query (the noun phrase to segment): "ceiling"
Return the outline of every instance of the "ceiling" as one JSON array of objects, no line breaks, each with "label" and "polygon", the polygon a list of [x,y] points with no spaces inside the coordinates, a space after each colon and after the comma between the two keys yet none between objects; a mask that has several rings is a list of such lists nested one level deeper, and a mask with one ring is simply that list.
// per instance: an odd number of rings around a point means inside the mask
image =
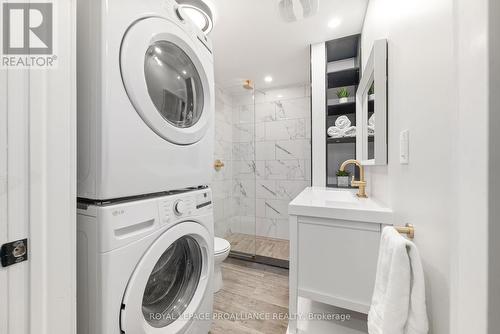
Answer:
[{"label": "ceiling", "polygon": [[[216,19],[215,27],[211,35],[214,45],[215,69],[215,81],[222,88],[241,87],[243,80],[248,79],[254,80],[256,88],[263,90],[274,87],[281,87],[294,84],[309,82],[309,44],[320,42],[361,32],[368,0],[319,0],[319,10],[314,16],[298,21],[288,23],[281,19],[278,8],[278,0],[212,0],[215,7]],[[334,28],[329,28],[328,23],[333,19],[339,19],[341,24]],[[273,80],[270,84],[264,81],[265,76],[272,76]]]}]

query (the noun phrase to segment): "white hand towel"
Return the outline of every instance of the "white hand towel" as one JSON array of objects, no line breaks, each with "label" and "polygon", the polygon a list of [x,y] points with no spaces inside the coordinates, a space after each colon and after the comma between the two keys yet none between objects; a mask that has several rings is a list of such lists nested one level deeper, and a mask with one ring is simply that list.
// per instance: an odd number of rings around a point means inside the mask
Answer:
[{"label": "white hand towel", "polygon": [[342,130],[345,129],[346,129],[351,126],[351,122],[347,116],[343,115],[339,117],[338,117],[335,122],[335,126]]},{"label": "white hand towel", "polygon": [[370,136],[374,136],[375,134],[375,127],[373,126],[368,125],[367,129],[368,131],[368,135]]},{"label": "white hand towel", "polygon": [[375,114],[374,114],[369,118],[368,123],[368,125],[374,127],[375,127]]},{"label": "white hand towel", "polygon": [[354,126],[353,126],[349,127],[349,128],[345,130],[344,135],[346,137],[356,137],[356,132],[357,134],[356,127]]},{"label": "white hand towel", "polygon": [[386,227],[382,233],[375,287],[371,306],[368,317],[368,330],[370,334],[428,334],[428,322],[425,298],[425,286],[423,270],[418,250],[414,243],[401,236],[393,227]]},{"label": "white hand towel", "polygon": [[335,126],[331,126],[333,127],[329,127],[327,131],[328,136],[332,138],[340,138],[344,136],[344,131]]}]

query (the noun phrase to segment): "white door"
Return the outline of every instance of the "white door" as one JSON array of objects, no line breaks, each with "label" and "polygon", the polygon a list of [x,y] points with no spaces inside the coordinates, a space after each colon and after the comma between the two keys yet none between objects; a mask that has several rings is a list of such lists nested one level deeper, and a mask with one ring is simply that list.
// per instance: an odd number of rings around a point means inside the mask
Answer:
[{"label": "white door", "polygon": [[207,289],[211,289],[209,285],[210,268],[214,266],[209,245],[211,238],[209,232],[200,224],[193,222],[184,222],[164,232],[146,252],[137,266],[128,284],[123,300],[121,314],[121,329],[126,333],[144,334],[149,333],[165,334],[170,333],[180,333],[192,322],[188,315],[194,315],[205,297]]},{"label": "white door", "polygon": [[[28,238],[27,260],[7,266],[0,265],[0,334],[71,334],[76,332],[76,271],[75,267],[76,253],[76,166],[75,94],[76,90],[75,43],[76,30],[75,21],[76,0],[57,1],[53,8],[53,29],[54,53],[58,58],[56,67],[48,69],[33,69],[16,67],[0,68],[0,245]],[[0,30],[5,27],[0,19]],[[0,11],[6,10],[4,6],[0,6]],[[6,36],[0,33],[0,40]],[[0,56],[4,56],[2,48]]]},{"label": "white door", "polygon": [[162,18],[155,17],[141,20],[133,24],[128,30],[123,39],[120,57],[120,63],[123,82],[127,93],[135,109],[146,124],[159,136],[173,143],[181,145],[187,145],[195,143],[202,139],[208,128],[210,117],[209,113],[211,102],[209,83],[205,69],[212,65],[208,59],[200,56],[199,46],[201,42],[194,40],[174,23]]}]

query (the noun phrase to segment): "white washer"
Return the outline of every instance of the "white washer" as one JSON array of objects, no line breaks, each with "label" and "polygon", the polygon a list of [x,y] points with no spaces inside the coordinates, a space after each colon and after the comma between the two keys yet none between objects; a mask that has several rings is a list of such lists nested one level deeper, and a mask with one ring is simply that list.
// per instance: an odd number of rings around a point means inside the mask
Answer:
[{"label": "white washer", "polygon": [[204,189],[158,197],[114,203],[88,204],[80,202],[78,206],[78,296],[78,334],[207,334],[211,326],[213,302],[214,235],[213,226],[213,209],[210,189]]},{"label": "white washer", "polygon": [[188,20],[183,18],[182,12],[173,0],[78,0],[78,196],[82,198],[104,200],[154,193],[210,184],[213,164],[214,126],[214,78],[213,59],[210,40]]}]

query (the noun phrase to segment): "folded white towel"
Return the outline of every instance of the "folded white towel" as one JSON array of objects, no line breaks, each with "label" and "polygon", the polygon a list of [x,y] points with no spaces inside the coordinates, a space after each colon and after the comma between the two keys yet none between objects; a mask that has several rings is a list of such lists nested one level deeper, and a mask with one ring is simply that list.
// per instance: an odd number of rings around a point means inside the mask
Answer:
[{"label": "folded white towel", "polygon": [[357,132],[355,126],[352,126],[348,128],[344,131],[344,136],[347,137],[355,137]]},{"label": "folded white towel", "polygon": [[368,123],[368,125],[374,127],[375,125],[375,114],[374,114],[369,118]]},{"label": "folded white towel", "polygon": [[332,126],[328,128],[327,133],[329,137],[334,138],[340,138],[344,136],[344,130],[342,130],[335,126]]},{"label": "folded white towel", "polygon": [[414,243],[401,236],[393,227],[386,227],[382,233],[374,292],[368,318],[368,330],[370,334],[428,334],[428,320],[426,310],[424,274],[418,250]]},{"label": "folded white towel", "polygon": [[368,125],[367,130],[368,128],[368,135],[370,136],[374,136],[375,134],[375,126]]},{"label": "folded white towel", "polygon": [[338,117],[335,122],[335,126],[342,130],[345,129],[346,129],[351,126],[351,122],[347,116],[343,115],[339,117]]}]

